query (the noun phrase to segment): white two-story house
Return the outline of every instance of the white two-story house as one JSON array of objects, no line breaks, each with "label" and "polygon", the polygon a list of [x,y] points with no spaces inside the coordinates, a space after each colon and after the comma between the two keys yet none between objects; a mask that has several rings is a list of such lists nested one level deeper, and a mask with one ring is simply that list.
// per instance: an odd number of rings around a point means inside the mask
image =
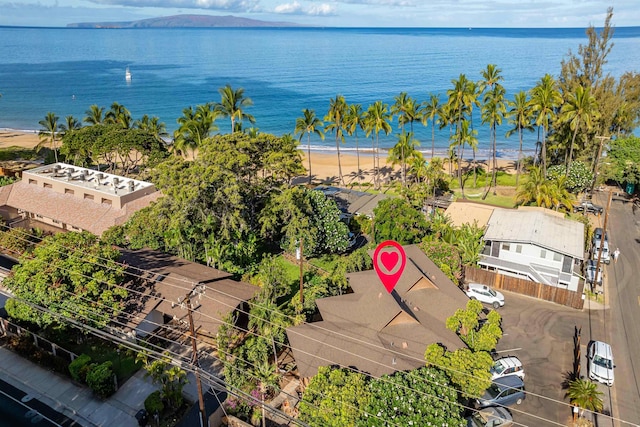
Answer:
[{"label": "white two-story house", "polygon": [[483,268],[500,272],[502,274],[526,279],[551,286],[559,287],[573,291],[577,291],[580,276],[573,272],[579,272],[584,258],[584,225],[579,222],[564,218],[564,215],[547,209],[537,208],[521,208],[517,210],[495,209],[488,222],[484,237],[485,247],[478,264]]}]

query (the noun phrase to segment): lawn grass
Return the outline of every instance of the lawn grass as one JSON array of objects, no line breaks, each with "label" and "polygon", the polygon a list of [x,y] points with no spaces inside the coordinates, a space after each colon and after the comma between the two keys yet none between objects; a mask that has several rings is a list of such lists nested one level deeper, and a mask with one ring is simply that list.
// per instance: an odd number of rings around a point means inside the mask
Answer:
[{"label": "lawn grass", "polygon": [[9,147],[4,147],[0,148],[0,161],[25,160],[33,160],[38,158],[38,154],[33,149],[29,149],[16,146],[11,146]]},{"label": "lawn grass", "polygon": [[79,355],[86,354],[90,356],[93,363],[100,364],[107,361],[111,361],[113,370],[117,377],[120,385],[129,378],[137,371],[141,368],[141,364],[136,363],[136,353],[130,350],[123,348],[112,342],[103,340],[96,337],[87,337],[86,340],[79,344],[71,344],[69,349]]}]

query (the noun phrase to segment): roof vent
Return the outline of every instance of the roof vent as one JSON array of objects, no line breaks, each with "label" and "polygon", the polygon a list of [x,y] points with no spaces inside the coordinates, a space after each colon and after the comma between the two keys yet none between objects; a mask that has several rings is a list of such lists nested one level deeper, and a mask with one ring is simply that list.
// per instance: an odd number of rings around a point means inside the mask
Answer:
[{"label": "roof vent", "polygon": [[128,182],[128,188],[130,192],[133,192],[135,188],[135,182],[132,180]]},{"label": "roof vent", "polygon": [[119,183],[119,181],[118,177],[113,177],[113,181],[112,182],[114,187],[117,187]]},{"label": "roof vent", "polygon": [[65,174],[66,179],[67,181],[71,180],[72,175],[72,171],[71,170],[67,170]]}]

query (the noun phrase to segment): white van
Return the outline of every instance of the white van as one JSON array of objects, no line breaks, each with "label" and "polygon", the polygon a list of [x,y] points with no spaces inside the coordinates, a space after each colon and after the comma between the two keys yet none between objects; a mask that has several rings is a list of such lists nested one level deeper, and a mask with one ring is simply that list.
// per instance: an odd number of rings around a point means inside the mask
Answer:
[{"label": "white van", "polygon": [[601,341],[594,341],[589,345],[587,357],[588,361],[589,378],[594,381],[598,381],[612,387],[614,380],[614,365],[611,347],[609,344]]}]

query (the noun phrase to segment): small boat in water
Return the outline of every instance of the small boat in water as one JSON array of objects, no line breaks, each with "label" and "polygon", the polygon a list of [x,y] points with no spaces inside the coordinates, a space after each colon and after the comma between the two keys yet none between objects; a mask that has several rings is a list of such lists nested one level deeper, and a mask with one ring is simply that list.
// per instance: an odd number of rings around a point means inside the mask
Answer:
[{"label": "small boat in water", "polygon": [[127,82],[130,82],[131,80],[131,73],[129,67],[127,67],[125,73],[125,78]]}]

